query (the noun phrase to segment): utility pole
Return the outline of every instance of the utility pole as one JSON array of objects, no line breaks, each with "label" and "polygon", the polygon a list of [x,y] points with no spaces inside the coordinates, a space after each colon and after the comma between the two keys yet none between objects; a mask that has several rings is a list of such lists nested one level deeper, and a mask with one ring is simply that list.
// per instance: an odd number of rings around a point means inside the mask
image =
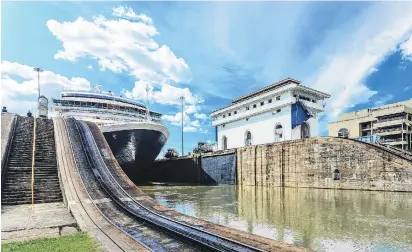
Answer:
[{"label": "utility pole", "polygon": [[40,80],[39,82],[40,76],[40,72],[42,72],[44,71],[40,68],[34,68],[32,69],[38,73],[38,98],[40,98]]},{"label": "utility pole", "polygon": [[182,108],[182,113],[181,111],[182,115],[181,121],[182,129],[182,137],[181,135],[182,139],[182,156],[184,156],[184,138],[183,134],[184,130],[184,98],[185,100],[184,96],[182,96],[180,97]]}]

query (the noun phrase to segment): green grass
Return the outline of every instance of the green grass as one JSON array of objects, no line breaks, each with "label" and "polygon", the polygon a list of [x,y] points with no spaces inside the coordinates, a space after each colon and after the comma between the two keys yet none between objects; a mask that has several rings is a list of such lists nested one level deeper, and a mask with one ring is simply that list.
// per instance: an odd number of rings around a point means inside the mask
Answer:
[{"label": "green grass", "polygon": [[5,243],[1,244],[1,252],[13,252],[17,251],[22,252],[65,252],[69,251],[78,252],[90,252],[99,251],[98,246],[88,234],[84,232],[78,232],[71,235],[66,235],[54,238],[44,238],[33,240],[21,242],[15,242]]}]

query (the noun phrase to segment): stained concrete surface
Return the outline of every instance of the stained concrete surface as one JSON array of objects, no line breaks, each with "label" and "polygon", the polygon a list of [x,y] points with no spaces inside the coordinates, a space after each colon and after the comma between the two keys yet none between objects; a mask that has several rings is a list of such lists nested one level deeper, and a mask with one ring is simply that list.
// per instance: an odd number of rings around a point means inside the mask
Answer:
[{"label": "stained concrete surface", "polygon": [[53,203],[35,204],[33,209],[31,205],[2,206],[1,215],[1,238],[2,242],[20,241],[25,240],[34,239],[42,237],[55,237],[61,235],[74,233],[78,231],[76,222],[62,202],[57,203]]}]

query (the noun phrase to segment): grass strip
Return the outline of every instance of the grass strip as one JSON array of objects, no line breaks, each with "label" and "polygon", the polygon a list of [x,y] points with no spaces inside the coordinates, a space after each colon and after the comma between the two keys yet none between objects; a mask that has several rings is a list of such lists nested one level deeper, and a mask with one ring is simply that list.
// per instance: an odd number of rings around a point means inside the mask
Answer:
[{"label": "grass strip", "polygon": [[53,238],[41,238],[39,239],[20,242],[15,242],[3,243],[1,246],[1,252],[48,252],[67,252],[71,251],[82,252],[95,252],[99,251],[99,247],[91,237],[87,233],[83,232],[79,232],[69,235],[65,235]]}]

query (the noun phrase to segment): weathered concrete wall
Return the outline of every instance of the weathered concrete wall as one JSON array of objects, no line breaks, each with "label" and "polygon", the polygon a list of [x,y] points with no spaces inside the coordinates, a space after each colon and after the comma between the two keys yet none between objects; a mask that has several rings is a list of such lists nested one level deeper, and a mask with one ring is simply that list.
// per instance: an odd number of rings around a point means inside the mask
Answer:
[{"label": "weathered concrete wall", "polygon": [[1,170],[1,174],[3,174],[3,169],[4,165],[3,164],[3,160],[5,160],[6,156],[6,152],[8,144],[12,144],[10,142],[12,135],[11,135],[14,124],[15,119],[16,121],[16,116],[15,114],[7,113],[2,113],[1,116],[1,157],[2,163]]},{"label": "weathered concrete wall", "polygon": [[179,183],[202,184],[210,185],[213,184],[235,184],[236,175],[236,154],[235,150],[228,150],[224,151],[220,151],[212,153],[198,154],[193,154],[188,156],[171,159],[163,159],[155,162],[146,175],[147,181],[158,182]]},{"label": "weathered concrete wall", "polygon": [[[347,139],[326,137],[287,141],[270,144],[244,147],[224,152],[216,152],[201,156],[196,155],[170,160],[161,160],[156,162],[151,170],[150,181],[183,183],[214,184],[209,181],[224,184],[232,184],[233,180],[236,184],[247,185],[260,185],[296,187],[373,190],[396,191],[412,191],[412,162],[397,156],[386,150],[363,143]],[[235,152],[236,159],[228,158],[225,162],[223,156]],[[334,172],[337,168],[340,173],[340,180],[334,180]],[[218,161],[213,161],[214,156],[219,157]],[[237,162],[231,166],[229,162]],[[236,179],[231,177],[236,175]]]},{"label": "weathered concrete wall", "polygon": [[[267,185],[291,187],[302,187],[348,189],[380,190],[391,191],[412,191],[412,162],[398,157],[384,150],[362,143],[346,139],[322,137],[263,145],[245,147],[237,149],[237,178],[238,184],[247,185]],[[341,180],[334,180],[334,174],[335,168],[340,171]]]}]

